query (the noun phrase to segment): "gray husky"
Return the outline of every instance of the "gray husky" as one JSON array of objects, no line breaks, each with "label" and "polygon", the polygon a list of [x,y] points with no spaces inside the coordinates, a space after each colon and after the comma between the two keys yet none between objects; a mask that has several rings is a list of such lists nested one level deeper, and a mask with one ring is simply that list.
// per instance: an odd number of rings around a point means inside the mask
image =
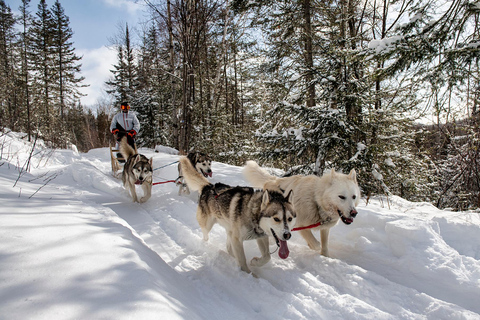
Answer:
[{"label": "gray husky", "polygon": [[[187,158],[195,169],[201,174],[205,177],[212,177],[212,172],[211,165],[212,161],[209,155],[198,151],[188,152]],[[178,182],[179,186],[179,190],[178,195],[186,194],[191,194],[187,184],[184,181],[181,163],[179,163],[178,167],[179,177]]]},{"label": "gray husky", "polygon": [[[119,149],[122,155],[126,160],[123,170],[122,177],[123,184],[130,192],[134,202],[146,202],[151,197],[152,181],[153,172],[152,165],[152,159],[154,158],[149,159],[140,154],[136,154],[134,149],[127,143],[126,136],[121,140]],[[136,185],[141,185],[144,195],[140,200],[138,199],[135,188]]]},{"label": "gray husky", "polygon": [[234,187],[220,183],[212,184],[194,168],[186,157],[181,157],[180,161],[186,182],[193,191],[198,191],[200,195],[196,216],[203,233],[203,238],[207,242],[209,232],[216,222],[227,231],[227,252],[235,258],[243,271],[251,273],[247,263],[243,245],[243,241],[256,239],[262,256],[251,259],[250,265],[258,267],[264,265],[271,259],[269,249],[269,236],[273,237],[279,247],[279,257],[285,260],[289,254],[287,243],[291,236],[290,231],[296,220],[296,214],[290,200],[292,196],[291,192],[285,197],[279,189],[271,190],[255,190],[249,187]]},{"label": "gray husky", "polygon": [[[311,249],[319,251],[323,256],[329,256],[328,245],[329,230],[340,220],[346,225],[350,225],[354,220],[358,213],[356,209],[360,199],[360,190],[357,183],[356,173],[353,168],[348,175],[341,173],[337,173],[333,168],[331,172],[320,177],[312,175],[306,176],[298,175],[280,178],[271,175],[254,161],[247,161],[243,171],[244,177],[255,187],[259,187],[263,185],[267,182],[272,183],[286,192],[293,190],[294,195],[293,199],[293,203],[298,216],[295,227],[292,231],[299,231]],[[314,236],[311,230],[320,230],[321,245]]]}]

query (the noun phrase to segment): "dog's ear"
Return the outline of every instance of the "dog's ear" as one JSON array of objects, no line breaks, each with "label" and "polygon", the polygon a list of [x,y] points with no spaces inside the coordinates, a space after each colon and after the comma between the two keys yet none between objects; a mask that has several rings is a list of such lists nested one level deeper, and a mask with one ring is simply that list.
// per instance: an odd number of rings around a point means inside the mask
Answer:
[{"label": "dog's ear", "polygon": [[266,205],[265,206],[269,204],[270,200],[270,195],[267,189],[266,191],[265,189],[262,200],[262,205]]},{"label": "dog's ear", "polygon": [[357,182],[356,176],[356,172],[355,169],[352,169],[349,174],[348,177],[350,179],[354,181],[355,182]]},{"label": "dog's ear", "polygon": [[290,191],[285,198],[286,199],[288,203],[293,203],[293,189],[291,190]]},{"label": "dog's ear", "polygon": [[330,173],[331,177],[335,177],[336,175],[335,168],[332,168]]},{"label": "dog's ear", "polygon": [[149,159],[149,162],[150,166],[153,166],[153,157]]},{"label": "dog's ear", "polygon": [[135,165],[140,159],[140,155],[138,154],[137,154],[134,159],[133,164]]}]

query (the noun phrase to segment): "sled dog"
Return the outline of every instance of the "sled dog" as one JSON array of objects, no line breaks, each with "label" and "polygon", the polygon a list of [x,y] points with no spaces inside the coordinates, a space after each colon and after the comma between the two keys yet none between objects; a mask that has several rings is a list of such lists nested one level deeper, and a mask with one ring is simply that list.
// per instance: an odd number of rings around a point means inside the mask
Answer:
[{"label": "sled dog", "polygon": [[[355,169],[352,169],[348,175],[338,173],[333,169],[328,173],[320,177],[313,175],[306,176],[298,175],[281,178],[270,175],[267,171],[263,169],[254,161],[247,161],[243,170],[244,178],[255,187],[259,187],[263,185],[268,181],[275,183],[278,187],[286,192],[293,191],[293,204],[297,214],[297,218],[294,231],[299,231],[311,249],[319,251],[323,256],[329,256],[328,243],[329,231],[331,227],[335,226],[340,219],[347,225],[352,223],[357,214],[356,205],[357,207],[360,197],[360,191],[357,182]],[[320,230],[320,235],[321,245],[312,233],[312,229]]]},{"label": "sled dog", "polygon": [[[148,159],[143,155],[135,153],[135,151],[127,142],[126,137],[121,140],[119,148],[122,155],[126,161],[122,174],[122,179],[124,187],[129,190],[134,202],[146,202],[151,197],[152,181],[153,172],[152,165],[152,158]],[[142,198],[138,199],[135,188],[136,185],[141,185],[143,190],[144,195]]]},{"label": "sled dog", "polygon": [[[204,153],[196,151],[197,152],[192,152],[188,153],[187,158],[195,169],[201,174],[205,177],[212,177],[212,173],[211,164],[212,162],[210,156]],[[180,162],[178,166],[179,178],[177,182],[179,185],[179,190],[178,194],[180,195],[184,194],[188,195],[190,192],[188,185],[184,181],[181,164]]]},{"label": "sled dog", "polygon": [[247,263],[243,245],[243,241],[256,239],[262,257],[255,257],[250,261],[250,265],[256,267],[263,266],[271,259],[269,249],[269,236],[273,237],[279,247],[279,257],[285,260],[289,254],[287,242],[291,237],[291,228],[295,224],[296,214],[291,203],[292,191],[286,196],[277,188],[273,190],[255,190],[249,187],[238,186],[234,187],[220,183],[212,184],[192,166],[191,162],[185,157],[180,157],[184,177],[191,190],[200,192],[200,196],[196,214],[197,220],[202,230],[204,240],[208,242],[208,234],[216,222],[226,229],[227,241],[226,245],[228,253],[236,259],[241,269],[247,273],[251,272]]}]

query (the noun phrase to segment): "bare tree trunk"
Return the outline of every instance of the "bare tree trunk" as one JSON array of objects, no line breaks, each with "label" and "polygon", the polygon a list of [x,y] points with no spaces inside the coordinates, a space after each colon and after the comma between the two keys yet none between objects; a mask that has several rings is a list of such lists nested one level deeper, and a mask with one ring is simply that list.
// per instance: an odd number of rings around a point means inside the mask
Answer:
[{"label": "bare tree trunk", "polygon": [[[173,124],[171,141],[173,142],[173,147],[179,149],[179,130],[178,112],[176,104],[176,81],[175,77],[171,75],[171,106],[172,118]],[[170,73],[173,75],[175,74],[175,54],[173,42],[173,31],[171,9],[171,1],[167,0],[167,23],[169,35],[169,51]]]},{"label": "bare tree trunk", "polygon": [[304,0],[303,6],[304,20],[304,30],[305,52],[305,59],[306,67],[307,71],[305,79],[307,88],[307,99],[306,103],[307,107],[311,107],[315,106],[315,87],[313,73],[313,55],[312,34],[311,11],[311,7],[310,0]]}]

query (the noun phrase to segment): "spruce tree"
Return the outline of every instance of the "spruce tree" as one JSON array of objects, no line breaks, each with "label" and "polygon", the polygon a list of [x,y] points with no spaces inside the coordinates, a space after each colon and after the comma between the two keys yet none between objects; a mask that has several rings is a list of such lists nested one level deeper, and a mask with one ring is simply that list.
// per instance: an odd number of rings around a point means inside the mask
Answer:
[{"label": "spruce tree", "polygon": [[56,141],[55,128],[57,116],[53,107],[56,74],[54,65],[53,44],[55,26],[53,20],[51,12],[48,8],[45,0],[40,0],[36,14],[29,32],[31,39],[28,55],[29,59],[29,63],[32,68],[32,102],[35,107],[34,113],[37,114],[36,125],[40,130],[41,136],[51,141]]},{"label": "spruce tree", "polygon": [[132,99],[137,85],[137,78],[135,67],[135,62],[134,49],[132,43],[131,44],[130,31],[127,23],[118,38],[114,46],[117,52],[117,64],[113,65],[114,69],[112,70],[113,78],[105,83],[109,88],[106,92],[113,95],[115,100],[115,105],[119,106],[124,101],[128,101]]},{"label": "spruce tree", "polygon": [[19,102],[16,96],[18,95],[16,83],[16,63],[17,65],[15,41],[16,43],[15,19],[10,7],[6,5],[4,0],[0,0],[0,104],[2,111],[0,114],[0,128],[7,127],[15,131],[16,127],[16,123],[18,120]]},{"label": "spruce tree", "polygon": [[28,141],[31,141],[32,131],[32,122],[33,114],[30,101],[31,99],[31,86],[30,67],[29,50],[31,42],[28,31],[29,31],[32,21],[32,16],[28,9],[30,0],[22,0],[22,5],[18,8],[21,13],[19,20],[21,29],[19,45],[20,55],[21,60],[20,65],[19,81],[22,92],[22,106],[23,114],[21,118],[24,124],[23,127],[28,136]]},{"label": "spruce tree", "polygon": [[63,8],[58,0],[56,0],[51,10],[53,21],[55,27],[53,35],[53,44],[52,46],[54,58],[54,63],[56,79],[55,80],[56,84],[55,88],[57,101],[56,103],[60,110],[60,118],[63,122],[65,110],[69,104],[72,105],[77,102],[80,96],[78,89],[81,85],[79,83],[85,79],[76,75],[80,72],[81,66],[81,57],[76,55],[72,40],[73,32],[69,25],[69,18],[66,16]]}]

